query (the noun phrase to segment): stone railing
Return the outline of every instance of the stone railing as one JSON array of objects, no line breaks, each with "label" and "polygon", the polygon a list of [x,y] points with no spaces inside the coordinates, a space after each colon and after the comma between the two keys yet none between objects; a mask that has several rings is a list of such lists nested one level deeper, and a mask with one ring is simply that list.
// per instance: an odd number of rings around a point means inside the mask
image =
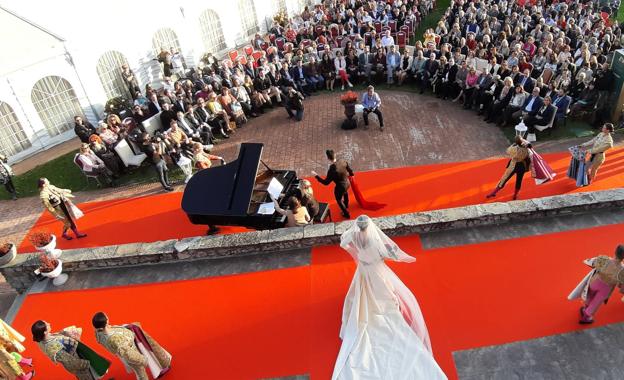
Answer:
[{"label": "stone railing", "polygon": [[[319,224],[300,227],[248,232],[226,235],[205,236],[148,243],[139,243],[71,250],[65,250],[61,258],[64,272],[72,272],[119,266],[133,266],[173,262],[184,260],[208,259],[259,254],[298,248],[337,244],[341,234],[351,225],[352,221],[344,222]],[[492,203],[375,218],[375,222],[390,236],[403,236],[433,231],[494,224],[571,213],[578,213],[590,210],[620,207],[624,206],[624,188],[594,192],[563,195],[501,203]],[[28,253],[18,255],[16,259],[0,270],[11,286],[19,292],[27,290],[36,278],[34,272],[38,265],[36,254]]]}]

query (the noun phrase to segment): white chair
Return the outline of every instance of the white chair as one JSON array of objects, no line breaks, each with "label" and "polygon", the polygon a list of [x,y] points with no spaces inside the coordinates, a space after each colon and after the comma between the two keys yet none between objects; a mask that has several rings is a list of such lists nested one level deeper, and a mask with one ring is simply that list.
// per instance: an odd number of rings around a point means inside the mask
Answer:
[{"label": "white chair", "polygon": [[406,44],[405,49],[408,52],[409,56],[413,56],[415,48],[415,46],[407,45]]},{"label": "white chair", "polygon": [[162,126],[160,118],[160,113],[157,114],[143,121],[142,124],[144,127],[146,132],[150,134],[150,136],[153,136],[156,131],[162,130]]},{"label": "white chair", "polygon": [[120,158],[126,167],[131,166],[140,166],[141,164],[147,157],[145,153],[141,153],[137,155],[134,154],[128,143],[125,139],[120,140],[114,148],[114,149],[117,154]]}]

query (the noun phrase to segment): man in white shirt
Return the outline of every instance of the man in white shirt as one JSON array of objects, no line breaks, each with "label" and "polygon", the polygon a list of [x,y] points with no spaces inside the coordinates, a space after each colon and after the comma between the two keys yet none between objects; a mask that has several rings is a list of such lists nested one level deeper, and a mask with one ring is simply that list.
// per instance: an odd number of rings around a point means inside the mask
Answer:
[{"label": "man in white shirt", "polygon": [[391,32],[390,30],[386,30],[384,35],[381,39],[381,43],[383,47],[387,49],[390,46],[394,45],[394,40],[392,36],[391,37]]}]

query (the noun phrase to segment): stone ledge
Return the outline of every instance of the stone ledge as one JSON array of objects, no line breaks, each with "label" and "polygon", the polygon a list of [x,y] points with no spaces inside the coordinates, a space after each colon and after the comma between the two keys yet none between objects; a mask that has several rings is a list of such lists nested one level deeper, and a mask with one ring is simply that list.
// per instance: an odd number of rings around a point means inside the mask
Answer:
[{"label": "stone ledge", "polygon": [[[340,235],[352,225],[353,221],[337,222],[274,230],[255,231],[226,235],[204,236],[145,243],[138,243],[83,249],[65,250],[61,258],[65,272],[72,272],[119,266],[133,266],[189,260],[208,259],[259,254],[269,252],[336,244],[340,241]],[[374,220],[389,236],[402,236],[442,230],[495,224],[590,210],[624,206],[624,188],[586,193],[566,194],[535,199],[514,201],[503,203],[492,203],[375,218]],[[35,279],[34,271],[38,265],[35,253],[19,254],[15,260],[0,270],[9,284],[19,292],[27,290]]]}]

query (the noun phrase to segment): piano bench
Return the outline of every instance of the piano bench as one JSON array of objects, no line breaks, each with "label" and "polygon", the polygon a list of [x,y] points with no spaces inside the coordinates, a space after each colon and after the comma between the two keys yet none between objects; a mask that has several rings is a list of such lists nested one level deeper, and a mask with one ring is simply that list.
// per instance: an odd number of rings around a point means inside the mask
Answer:
[{"label": "piano bench", "polygon": [[332,221],[330,209],[328,203],[319,203],[319,210],[318,214],[314,217],[313,222],[316,223],[324,223],[328,218],[330,222]]}]

